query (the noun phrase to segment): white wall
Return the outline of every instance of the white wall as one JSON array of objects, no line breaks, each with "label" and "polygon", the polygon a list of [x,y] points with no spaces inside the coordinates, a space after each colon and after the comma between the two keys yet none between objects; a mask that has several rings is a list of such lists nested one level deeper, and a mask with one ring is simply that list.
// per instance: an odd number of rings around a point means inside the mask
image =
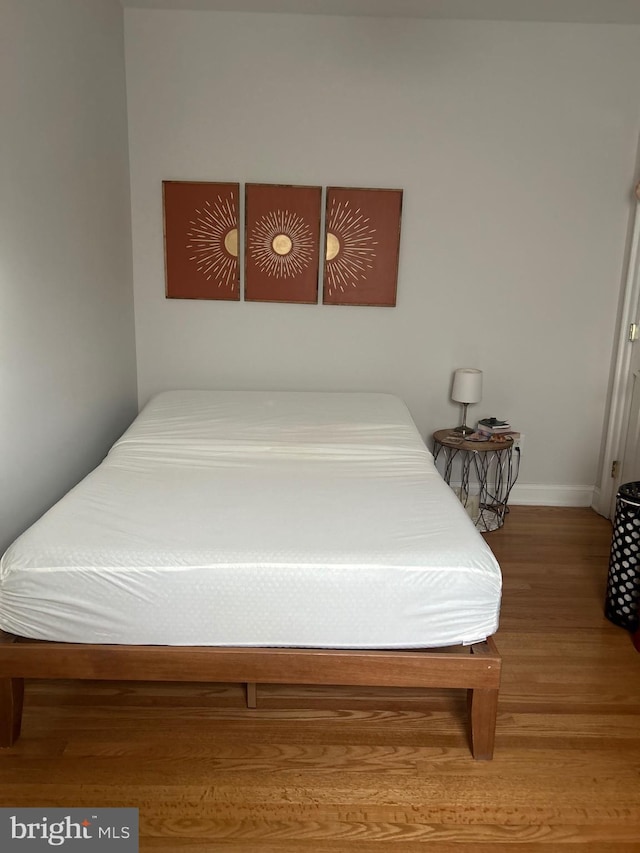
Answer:
[{"label": "white wall", "polygon": [[[471,414],[507,416],[526,434],[520,493],[543,503],[568,494],[588,502],[596,476],[640,121],[640,26],[464,22],[135,10],[125,11],[139,397],[143,404],[153,392],[172,387],[386,390],[403,396],[424,433],[457,422],[460,412],[447,398],[453,369],[464,365],[485,370],[485,396]],[[405,188],[398,301],[396,309],[164,300],[161,180],[166,179],[221,180]]]},{"label": "white wall", "polygon": [[0,550],[102,458],[109,445],[137,412],[124,66],[123,13],[118,0],[0,0],[0,171]]}]

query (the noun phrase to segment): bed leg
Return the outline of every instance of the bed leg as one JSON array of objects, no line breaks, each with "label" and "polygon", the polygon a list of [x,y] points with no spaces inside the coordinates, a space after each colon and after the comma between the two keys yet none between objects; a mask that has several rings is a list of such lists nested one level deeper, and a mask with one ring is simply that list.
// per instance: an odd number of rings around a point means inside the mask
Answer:
[{"label": "bed leg", "polygon": [[248,682],[246,685],[246,703],[248,708],[257,708],[257,684]]},{"label": "bed leg", "polygon": [[477,688],[468,690],[468,703],[471,733],[471,746],[474,759],[479,760],[489,760],[493,759],[498,699],[498,689],[483,689]]},{"label": "bed leg", "polygon": [[18,678],[1,678],[0,683],[0,747],[11,747],[19,737],[21,726],[24,690],[24,679]]}]

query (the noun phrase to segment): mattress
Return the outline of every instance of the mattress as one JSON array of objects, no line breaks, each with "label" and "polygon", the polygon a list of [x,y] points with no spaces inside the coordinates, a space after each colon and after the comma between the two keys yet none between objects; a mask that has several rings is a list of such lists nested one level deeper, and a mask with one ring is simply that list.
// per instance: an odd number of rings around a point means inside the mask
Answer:
[{"label": "mattress", "polygon": [[394,395],[366,393],[171,391],[153,397],[100,465],[11,545],[0,561],[0,628],[30,638],[84,643],[352,648],[423,648],[477,642],[497,631],[502,575],[494,555],[436,469],[405,404]]}]

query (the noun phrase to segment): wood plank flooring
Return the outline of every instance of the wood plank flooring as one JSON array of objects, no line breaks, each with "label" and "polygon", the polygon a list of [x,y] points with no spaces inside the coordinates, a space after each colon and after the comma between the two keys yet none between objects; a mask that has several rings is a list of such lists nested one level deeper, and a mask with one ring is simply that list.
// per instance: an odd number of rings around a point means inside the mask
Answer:
[{"label": "wood plank flooring", "polygon": [[242,686],[222,685],[32,682],[27,687],[22,739],[12,749],[0,750],[0,806],[136,806],[140,809],[141,851],[305,853],[377,853],[387,845],[403,853],[492,853],[512,849],[527,853],[578,850],[582,853],[640,853],[640,659],[627,632],[604,620],[603,607],[611,532],[611,524],[588,509],[513,507],[503,529],[485,536],[503,566],[504,592],[501,625],[496,641],[504,659],[494,762],[474,762],[469,754],[464,692],[272,686],[258,686],[258,709],[247,709]]}]

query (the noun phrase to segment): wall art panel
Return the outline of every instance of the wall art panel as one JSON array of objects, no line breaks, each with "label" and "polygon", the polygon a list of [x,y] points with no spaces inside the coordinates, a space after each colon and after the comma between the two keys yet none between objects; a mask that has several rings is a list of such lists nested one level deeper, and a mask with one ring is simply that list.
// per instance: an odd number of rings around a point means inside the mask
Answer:
[{"label": "wall art panel", "polygon": [[324,276],[323,283],[323,300],[325,304],[393,307],[396,303],[401,214],[403,191],[387,189],[328,188],[326,199]]},{"label": "wall art panel", "polygon": [[229,300],[238,300],[240,296],[239,280],[238,233],[239,183],[163,181],[163,192],[166,288],[166,298]]},{"label": "wall art panel", "polygon": [[302,303],[316,303],[318,299],[319,246],[320,234],[321,187],[256,184],[246,184],[245,219],[245,300]]}]

